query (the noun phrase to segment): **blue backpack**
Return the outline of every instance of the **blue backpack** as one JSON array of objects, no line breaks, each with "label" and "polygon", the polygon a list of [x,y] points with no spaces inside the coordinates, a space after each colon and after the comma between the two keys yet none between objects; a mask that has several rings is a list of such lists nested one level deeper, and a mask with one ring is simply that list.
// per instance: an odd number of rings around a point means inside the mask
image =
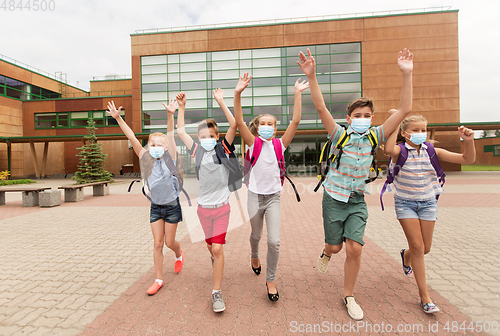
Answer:
[{"label": "blue backpack", "polygon": [[[394,166],[393,170],[389,169],[387,171],[387,178],[382,189],[380,196],[380,202],[383,211],[384,209],[382,197],[386,189],[389,184],[393,183],[395,177],[399,172],[402,168],[406,161],[408,157],[408,151],[404,142],[398,144],[401,150],[397,161]],[[445,182],[445,174],[439,162],[435,149],[432,144],[428,142],[424,142],[431,163],[438,177],[441,188]],[[436,199],[438,199],[440,195],[436,195]],[[391,158],[388,165],[390,165],[392,158]]]}]

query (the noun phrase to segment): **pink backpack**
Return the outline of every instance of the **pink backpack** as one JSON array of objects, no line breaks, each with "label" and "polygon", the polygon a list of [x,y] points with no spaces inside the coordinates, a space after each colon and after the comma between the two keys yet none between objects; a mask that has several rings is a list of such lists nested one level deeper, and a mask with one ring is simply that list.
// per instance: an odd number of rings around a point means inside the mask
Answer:
[{"label": "pink backpack", "polygon": [[[260,137],[255,137],[253,148],[252,156],[250,156],[250,150],[248,149],[245,155],[244,165],[245,175],[245,183],[248,188],[250,173],[251,169],[255,164],[260,155],[262,149],[263,141]],[[288,179],[292,186],[296,195],[297,201],[300,202],[300,197],[293,182],[291,180],[286,174],[286,170],[284,157],[282,151],[282,147],[280,139],[273,138],[272,141],[280,171],[281,186],[284,182],[284,178]]]}]

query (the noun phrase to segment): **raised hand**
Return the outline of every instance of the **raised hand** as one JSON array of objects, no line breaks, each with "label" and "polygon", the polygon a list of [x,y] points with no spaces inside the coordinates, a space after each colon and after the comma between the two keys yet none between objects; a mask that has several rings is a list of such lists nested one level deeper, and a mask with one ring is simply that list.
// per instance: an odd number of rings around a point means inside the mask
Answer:
[{"label": "raised hand", "polygon": [[176,96],[176,100],[179,106],[185,106],[186,104],[186,96],[185,92],[179,92]]},{"label": "raised hand", "polygon": [[214,89],[213,94],[215,99],[219,104],[222,100],[223,102],[224,94],[224,90],[219,88],[215,90]]},{"label": "raised hand", "polygon": [[305,89],[309,88],[309,82],[304,81],[300,82],[300,78],[295,82],[294,91],[296,93],[300,93],[304,91]]},{"label": "raised hand", "polygon": [[404,48],[404,50],[399,52],[398,59],[398,66],[402,72],[411,72],[413,69],[413,55],[408,49]]},{"label": "raised hand", "polygon": [[235,88],[235,93],[241,93],[249,84],[252,77],[252,75],[251,77],[247,71],[242,77],[240,77],[238,82]]},{"label": "raised hand", "polygon": [[309,77],[315,74],[316,65],[315,60],[310,51],[309,48],[307,49],[308,57],[306,57],[302,51],[299,53],[300,63],[298,60],[297,63],[300,67],[306,76]]},{"label": "raised hand", "polygon": [[474,140],[474,131],[471,129],[467,128],[463,126],[459,126],[458,129],[459,136],[465,141],[470,141]]},{"label": "raised hand", "polygon": [[397,112],[397,109],[392,109],[387,112],[391,115],[392,115]]},{"label": "raised hand", "polygon": [[114,101],[108,102],[108,106],[107,104],[108,109],[106,112],[111,115],[114,119],[116,119],[120,117],[120,112],[122,108],[122,106],[121,106],[117,109],[116,109]]},{"label": "raised hand", "polygon": [[174,114],[177,108],[177,105],[175,101],[172,97],[169,97],[169,104],[167,105],[164,103],[162,103],[163,105],[166,109],[168,113],[173,114]]}]

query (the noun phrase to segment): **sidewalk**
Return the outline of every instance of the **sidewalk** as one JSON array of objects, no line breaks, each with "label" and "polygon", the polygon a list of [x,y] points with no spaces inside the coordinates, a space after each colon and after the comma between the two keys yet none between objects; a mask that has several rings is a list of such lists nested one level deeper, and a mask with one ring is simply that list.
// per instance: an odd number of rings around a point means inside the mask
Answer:
[{"label": "sidewalk", "polygon": [[[193,242],[187,230],[196,219],[195,207],[182,206],[186,223],[179,224],[178,235],[187,261],[180,275],[173,272],[173,254],[165,249],[164,286],[155,296],[147,297],[146,290],[154,279],[152,255],[152,238],[148,222],[149,208],[137,185],[131,194],[126,193],[127,182],[110,186],[110,196],[92,197],[90,187],[84,201],[49,209],[22,208],[20,200],[7,198],[7,205],[0,207],[0,335],[192,335],[199,334],[266,335],[317,334],[319,330],[333,332],[339,327],[348,332],[363,334],[396,333],[398,327],[412,334],[446,334],[446,322],[451,335],[453,325],[469,327],[471,318],[476,321],[500,322],[500,258],[494,248],[500,244],[500,229],[497,225],[500,212],[500,173],[449,173],[444,195],[439,200],[439,214],[431,253],[426,257],[427,277],[433,299],[443,312],[427,316],[420,308],[414,279],[403,276],[399,259],[399,249],[405,246],[405,237],[395,217],[390,193],[384,196],[385,212],[381,212],[376,192],[367,197],[370,215],[365,238],[361,270],[355,290],[357,300],[366,312],[361,324],[352,323],[342,303],[343,268],[344,252],[333,258],[326,274],[317,273],[316,260],[323,244],[321,209],[321,193],[310,193],[317,180],[309,178],[294,178],[303,199],[298,204],[287,181],[282,197],[281,251],[276,284],[280,292],[280,300],[274,304],[267,299],[264,273],[257,277],[250,268],[249,225],[242,225],[229,231],[225,248],[226,264],[222,289],[227,311],[221,314],[213,313],[211,305],[212,273],[210,258],[203,241]],[[261,260],[265,270],[266,244],[263,238],[261,246]],[[232,205],[232,220],[241,219],[237,206]],[[245,206],[246,191],[240,190],[239,194]],[[464,334],[476,334],[470,327]],[[189,192],[194,181],[187,181]]]}]

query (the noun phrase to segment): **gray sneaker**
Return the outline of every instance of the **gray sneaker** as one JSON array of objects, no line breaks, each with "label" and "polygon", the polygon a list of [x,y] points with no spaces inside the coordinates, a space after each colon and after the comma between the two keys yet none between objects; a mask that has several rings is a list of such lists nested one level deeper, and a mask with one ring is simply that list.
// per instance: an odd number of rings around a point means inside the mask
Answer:
[{"label": "gray sneaker", "polygon": [[223,312],[225,309],[225,304],[222,298],[221,291],[212,294],[213,305],[213,308],[214,312]]}]

